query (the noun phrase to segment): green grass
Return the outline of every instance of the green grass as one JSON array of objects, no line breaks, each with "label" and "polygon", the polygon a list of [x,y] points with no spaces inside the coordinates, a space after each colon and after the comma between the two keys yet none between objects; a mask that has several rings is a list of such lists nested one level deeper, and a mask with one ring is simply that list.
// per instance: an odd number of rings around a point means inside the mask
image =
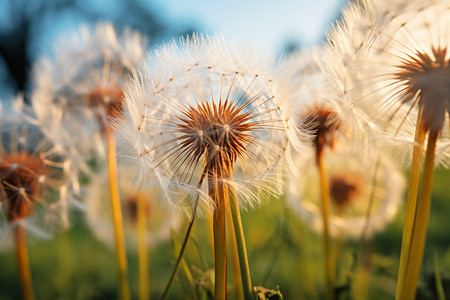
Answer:
[{"label": "green grass", "polygon": [[[324,285],[321,237],[314,233],[287,208],[284,199],[274,199],[260,208],[242,213],[243,223],[246,238],[253,284],[271,289],[278,285],[285,299],[322,299],[324,292]],[[37,299],[117,299],[117,275],[114,250],[96,240],[84,223],[82,213],[74,213],[72,220],[73,225],[71,229],[61,233],[50,241],[32,241],[29,245],[29,250],[33,281]],[[431,214],[424,262],[419,290],[419,297],[426,299],[435,297],[436,293],[433,259],[433,250],[436,249],[440,263],[439,267],[445,292],[450,293],[450,239],[447,222],[450,211],[450,170],[437,169],[435,176]],[[367,255],[365,261],[370,271],[368,299],[393,299],[394,295],[400,249],[403,215],[402,209],[395,221],[383,232],[375,236],[372,242],[367,245]],[[194,241],[189,242],[186,258],[201,293],[204,297],[211,284],[212,255],[210,245],[207,221],[201,218],[194,226]],[[171,272],[175,258],[173,254],[171,243],[167,242],[150,253],[150,287],[152,299],[159,299]],[[15,258],[11,249],[0,254],[0,299],[17,299],[21,297],[16,268]],[[358,273],[352,271],[353,255],[358,249],[357,242],[345,242],[338,258],[337,284],[343,287],[340,299],[353,299],[352,294],[345,289],[350,277],[353,287]],[[133,298],[137,299],[138,290],[137,265],[137,255],[129,250],[128,254],[130,282]],[[183,299],[183,288],[177,280],[171,290],[168,299]],[[232,280],[229,276],[229,298],[233,299]],[[177,234],[181,238],[184,233],[185,227]],[[228,273],[231,274],[231,265]]]}]

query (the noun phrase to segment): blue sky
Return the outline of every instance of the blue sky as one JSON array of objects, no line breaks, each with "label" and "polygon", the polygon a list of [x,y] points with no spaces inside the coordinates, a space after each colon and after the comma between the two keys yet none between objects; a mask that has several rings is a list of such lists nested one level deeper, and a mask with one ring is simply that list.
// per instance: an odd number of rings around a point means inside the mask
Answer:
[{"label": "blue sky", "polygon": [[[136,0],[151,10],[167,30],[157,39],[151,41],[150,45],[156,47],[162,42],[173,38],[177,39],[180,33],[188,33],[193,31],[210,34],[222,33],[228,39],[232,39],[249,44],[270,55],[279,55],[290,44],[297,44],[308,47],[320,43],[326,29],[336,18],[345,0],[280,0],[276,1],[260,0],[231,0],[227,1],[201,0]],[[92,21],[83,9],[86,4],[86,0],[74,0],[74,7],[64,7],[56,12],[49,11],[34,20],[31,29],[27,51],[30,58],[35,59],[50,49],[55,39],[60,35],[77,29],[80,24]],[[127,0],[91,0],[87,11],[114,21],[127,13]],[[41,2],[29,2],[25,0],[0,0],[0,32],[9,30],[12,25],[17,25],[14,21],[17,16],[10,13],[13,1],[19,1],[18,7],[23,7],[24,13],[32,13],[33,4]],[[0,56],[0,99],[15,93],[14,88],[10,84],[9,75],[5,68],[5,63]],[[127,15],[131,20],[133,15]]]},{"label": "blue sky", "polygon": [[325,30],[336,17],[344,2],[343,0],[293,0],[271,1],[242,0],[220,1],[191,0],[187,1],[173,0],[153,0],[151,5],[165,15],[175,26],[182,25],[194,24],[199,31],[211,34],[218,33],[223,33],[225,37],[248,42],[256,45],[264,51],[271,52],[279,52],[289,42],[297,42],[305,46],[310,46],[319,43]]}]

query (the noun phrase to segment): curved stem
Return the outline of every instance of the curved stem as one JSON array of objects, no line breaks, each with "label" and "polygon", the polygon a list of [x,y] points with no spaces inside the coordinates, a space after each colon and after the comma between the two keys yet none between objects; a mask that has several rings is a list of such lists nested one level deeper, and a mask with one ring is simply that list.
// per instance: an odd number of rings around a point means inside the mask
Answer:
[{"label": "curved stem", "polygon": [[[162,297],[161,295],[161,300],[164,300],[167,296],[174,279],[176,275],[183,257],[192,229],[195,220],[199,199],[199,195],[197,194],[193,210],[192,218],[190,222],[187,230],[176,262],[170,278],[165,288]],[[206,174],[206,169],[204,169],[198,185],[199,188],[202,184]]]},{"label": "curved stem", "polygon": [[139,269],[139,300],[149,300],[149,283],[148,260],[148,254],[146,242],[147,221],[146,210],[146,199],[143,194],[139,194],[137,199],[138,203],[137,204],[138,208],[137,217],[137,234]]},{"label": "curved stem", "polygon": [[26,245],[26,233],[25,229],[22,224],[18,224],[14,228],[15,251],[17,263],[19,277],[22,291],[22,296],[24,300],[35,300],[34,296],[32,284],[31,273],[29,263],[27,250]]},{"label": "curved stem", "polygon": [[126,300],[131,300],[127,271],[127,262],[126,251],[123,228],[122,212],[121,208],[117,175],[117,163],[116,159],[115,136],[112,128],[107,128],[106,133],[108,155],[109,181],[111,203],[114,225],[118,267],[119,275],[119,282],[121,299]]},{"label": "curved stem", "polygon": [[413,300],[415,298],[419,276],[423,258],[424,251],[431,204],[432,184],[433,180],[434,162],[437,139],[438,139],[438,132],[429,132],[422,179],[416,213],[416,216],[411,237],[411,244],[408,258],[406,266],[405,278],[403,288],[404,297],[401,299],[409,299]]},{"label": "curved stem", "polygon": [[400,257],[400,261],[398,274],[396,295],[395,299],[398,300],[402,299],[406,268],[406,264],[408,260],[409,251],[411,242],[411,235],[416,214],[417,198],[419,186],[421,166],[422,162],[424,144],[426,133],[424,128],[420,125],[424,108],[420,107],[416,127],[413,152],[408,188],[405,213],[405,218],[403,227],[402,242]]},{"label": "curved stem", "polygon": [[323,150],[317,149],[316,156],[316,160],[319,171],[320,183],[321,187],[322,209],[323,231],[323,237],[325,257],[326,290],[326,299],[331,300],[334,298],[334,261],[331,246],[330,231],[329,227],[330,209],[330,202],[329,185],[323,159]]},{"label": "curved stem", "polygon": [[242,279],[242,284],[244,295],[245,300],[253,300],[254,298],[253,290],[252,286],[249,266],[247,253],[244,234],[242,224],[240,213],[239,206],[237,202],[237,198],[234,192],[230,190],[230,205],[236,242],[239,260],[241,277]]}]

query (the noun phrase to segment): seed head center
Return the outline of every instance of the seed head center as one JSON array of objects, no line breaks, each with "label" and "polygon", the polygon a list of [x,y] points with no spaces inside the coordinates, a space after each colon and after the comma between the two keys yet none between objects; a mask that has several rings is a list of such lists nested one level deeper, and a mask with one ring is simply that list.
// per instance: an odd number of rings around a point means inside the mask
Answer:
[{"label": "seed head center", "polygon": [[444,126],[446,115],[450,115],[450,57],[447,53],[447,48],[432,48],[431,53],[417,51],[413,54],[402,60],[397,67],[397,72],[394,73],[394,78],[403,85],[400,97],[402,104],[411,103],[423,109],[422,125],[426,131],[435,132],[440,133]]},{"label": "seed head center", "polygon": [[250,138],[249,132],[252,130],[252,126],[249,114],[241,111],[241,109],[235,105],[228,102],[220,103],[218,105],[201,102],[195,106],[190,106],[179,118],[177,125],[183,134],[178,138],[181,142],[183,151],[190,151],[194,159],[197,159],[206,153],[207,163],[210,167],[224,165],[230,166],[241,155],[246,151],[246,146]]},{"label": "seed head center", "polygon": [[49,173],[49,169],[40,158],[28,154],[22,151],[22,153],[0,154],[0,201],[5,201],[7,205],[8,220],[12,221],[24,218],[32,213],[32,206],[38,199],[42,183],[42,178]]},{"label": "seed head center", "polygon": [[311,131],[313,135],[313,139],[315,147],[319,150],[323,149],[326,146],[333,148],[334,146],[336,137],[335,136],[338,131],[342,128],[342,121],[338,114],[338,113],[323,106],[314,106],[303,116],[302,120],[303,120],[301,125],[300,123],[300,127]]},{"label": "seed head center", "polygon": [[354,200],[360,193],[362,188],[362,184],[361,179],[355,176],[352,176],[348,174],[337,175],[332,177],[330,181],[330,194],[333,201],[338,208],[342,209]]}]

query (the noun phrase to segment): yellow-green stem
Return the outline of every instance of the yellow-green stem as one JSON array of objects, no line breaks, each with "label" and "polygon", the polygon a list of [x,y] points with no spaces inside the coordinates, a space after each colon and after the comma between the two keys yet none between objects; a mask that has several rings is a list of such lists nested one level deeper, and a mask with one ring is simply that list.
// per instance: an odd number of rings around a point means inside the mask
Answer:
[{"label": "yellow-green stem", "polygon": [[364,256],[361,259],[362,261],[355,275],[355,281],[353,289],[354,291],[353,295],[355,300],[362,300],[367,299],[367,294],[369,285],[371,266],[371,250],[363,253]]},{"label": "yellow-green stem", "polygon": [[[214,295],[214,300],[225,300],[227,297],[227,260],[226,237],[226,224],[225,219],[226,212],[225,201],[226,197],[221,199],[214,199],[216,200],[221,200],[215,202],[219,204],[214,211],[213,216],[214,245],[215,280]],[[213,194],[222,196],[224,194],[220,192]]]},{"label": "yellow-green stem", "polygon": [[252,285],[246,247],[244,234],[242,224],[239,207],[237,200],[236,194],[232,191],[230,191],[230,206],[233,223],[234,231],[235,235],[240,267],[241,276],[244,295],[245,300],[253,300],[254,298],[253,289]]},{"label": "yellow-green stem", "polygon": [[139,194],[137,201],[138,201],[137,206],[138,210],[137,215],[137,242],[138,246],[139,284],[139,300],[148,300],[150,295],[149,290],[149,283],[148,260],[148,252],[146,242],[147,223],[146,206],[146,199],[143,194]]},{"label": "yellow-green stem", "polygon": [[26,245],[26,233],[25,229],[21,224],[17,224],[14,229],[15,249],[18,271],[20,283],[21,284],[22,296],[24,300],[35,300],[34,296],[32,284],[31,273],[29,263],[27,250]]},{"label": "yellow-green stem", "polygon": [[330,216],[330,202],[329,185],[326,172],[324,165],[324,159],[323,150],[317,150],[316,155],[316,160],[319,172],[321,191],[322,208],[323,232],[323,236],[325,259],[326,288],[326,299],[330,300],[334,299],[334,260],[331,247],[330,230],[329,220]]},{"label": "yellow-green stem", "polygon": [[439,132],[435,131],[429,133],[426,152],[421,184],[416,212],[416,216],[411,237],[411,244],[407,262],[403,290],[404,296],[400,299],[412,300],[415,298],[423,257],[430,211],[432,188],[436,144]]},{"label": "yellow-green stem", "polygon": [[440,267],[438,255],[438,251],[435,249],[434,248],[433,255],[434,267],[435,283],[437,298],[440,300],[444,300],[446,299],[444,290],[442,282],[442,278],[440,272]]},{"label": "yellow-green stem", "polygon": [[241,278],[241,274],[239,262],[239,258],[237,246],[236,241],[235,228],[232,221],[232,217],[231,208],[226,211],[228,211],[227,221],[228,225],[228,234],[230,245],[233,276],[235,299],[240,300],[244,300],[243,293],[243,287]]},{"label": "yellow-green stem", "polygon": [[411,241],[411,235],[416,214],[417,198],[419,186],[424,144],[426,134],[425,129],[421,126],[422,112],[422,106],[419,111],[416,127],[412,159],[408,188],[405,213],[405,218],[403,227],[402,242],[398,275],[397,281],[396,300],[401,300],[403,295],[404,280],[405,280],[406,265],[408,258]]},{"label": "yellow-green stem", "polygon": [[125,300],[130,300],[130,292],[127,271],[127,262],[126,251],[123,228],[122,212],[121,208],[117,175],[117,167],[114,131],[110,127],[106,131],[107,147],[108,157],[107,155],[109,174],[109,179],[110,195],[113,218],[116,248],[117,254],[117,261],[119,276],[120,299]]}]

